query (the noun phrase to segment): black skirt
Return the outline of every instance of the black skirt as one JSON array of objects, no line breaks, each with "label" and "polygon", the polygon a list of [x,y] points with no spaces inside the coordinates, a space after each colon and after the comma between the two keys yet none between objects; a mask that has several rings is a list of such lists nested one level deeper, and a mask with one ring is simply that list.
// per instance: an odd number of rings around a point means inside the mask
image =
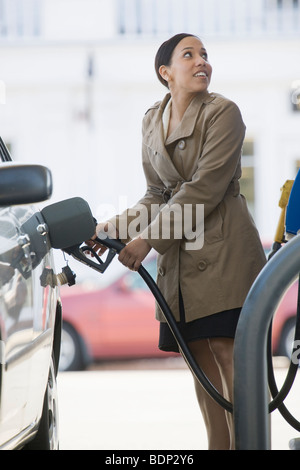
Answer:
[{"label": "black skirt", "polygon": [[[237,308],[230,310],[224,311],[202,318],[187,323],[185,320],[185,314],[182,296],[180,291],[179,301],[180,311],[180,321],[176,323],[186,343],[202,339],[217,337],[221,337],[234,338],[240,314],[242,308]],[[167,351],[180,352],[176,341],[167,323],[161,323],[160,324],[159,344],[158,346],[160,350]]]}]

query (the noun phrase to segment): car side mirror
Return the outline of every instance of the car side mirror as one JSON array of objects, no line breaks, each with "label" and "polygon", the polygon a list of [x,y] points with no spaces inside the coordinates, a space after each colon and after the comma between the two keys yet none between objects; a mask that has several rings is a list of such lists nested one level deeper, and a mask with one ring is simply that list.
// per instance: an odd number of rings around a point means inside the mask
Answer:
[{"label": "car side mirror", "polygon": [[49,199],[52,194],[52,176],[50,170],[42,165],[28,164],[23,164],[11,162],[8,162],[0,164],[0,206],[26,204],[30,204],[40,202]]}]

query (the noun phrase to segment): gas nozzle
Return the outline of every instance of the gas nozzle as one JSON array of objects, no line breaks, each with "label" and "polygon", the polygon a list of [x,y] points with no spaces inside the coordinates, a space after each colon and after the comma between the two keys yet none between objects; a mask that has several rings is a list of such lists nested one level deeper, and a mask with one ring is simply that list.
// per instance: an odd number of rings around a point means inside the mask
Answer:
[{"label": "gas nozzle", "polygon": [[300,193],[300,170],[299,170],[295,180],[287,180],[281,189],[281,197],[279,202],[279,206],[281,209],[280,219],[279,220],[272,250],[268,258],[269,259],[281,248],[281,244],[286,242],[290,239],[299,234],[300,230],[300,211],[299,207]]},{"label": "gas nozzle", "polygon": [[[81,198],[76,197],[70,199],[64,200],[45,207],[41,212],[43,219],[52,248],[60,249],[70,255],[77,260],[101,273],[105,271],[115,256],[125,246],[121,241],[107,237],[105,233],[102,233],[94,240],[110,249],[104,262],[93,249],[85,244],[86,241],[91,239],[95,234],[97,222],[93,215],[87,202]],[[64,284],[73,285],[74,273],[65,267],[62,272],[58,277],[59,282]],[[45,234],[41,227],[40,234]],[[93,258],[89,257],[90,252]]]},{"label": "gas nozzle", "polygon": [[281,208],[281,212],[274,241],[281,244],[285,241],[285,226],[286,212],[291,192],[293,187],[294,181],[292,180],[287,180],[281,189],[281,196],[279,202],[279,207]]},{"label": "gas nozzle", "polygon": [[278,252],[282,245],[286,241],[285,236],[285,227],[287,207],[294,182],[293,180],[287,180],[281,189],[281,194],[279,202],[279,206],[281,210],[276,232],[274,239],[274,243],[273,243],[271,252],[269,253],[268,260],[269,260]]},{"label": "gas nozzle", "polygon": [[[111,247],[109,241],[105,240],[106,245],[109,249],[109,251],[104,262],[94,250],[90,247],[86,245],[79,246],[79,245],[67,248],[62,251],[64,251],[75,259],[95,270],[101,273],[104,273],[118,252],[115,248]],[[91,253],[94,259],[91,259],[86,253]],[[104,245],[101,240],[100,242]],[[116,244],[111,244],[114,246]]]},{"label": "gas nozzle", "polygon": [[101,244],[105,246],[110,249],[112,249],[116,251],[116,253],[120,253],[120,252],[126,245],[118,239],[111,238],[106,235],[105,232],[100,232],[98,236],[98,237],[94,240]]}]

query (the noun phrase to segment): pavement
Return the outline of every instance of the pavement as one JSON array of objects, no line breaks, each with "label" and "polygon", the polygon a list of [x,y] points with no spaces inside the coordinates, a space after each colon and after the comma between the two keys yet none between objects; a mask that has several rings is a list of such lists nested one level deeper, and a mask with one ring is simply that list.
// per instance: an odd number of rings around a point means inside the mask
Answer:
[{"label": "pavement", "polygon": [[[158,365],[145,367],[134,366],[127,369],[104,368],[80,372],[59,373],[58,379],[60,420],[60,450],[67,450],[207,450],[207,442],[205,429],[195,396],[192,376],[186,366],[176,358],[167,359],[162,369]],[[271,418],[272,450],[289,450],[289,441],[300,436],[281,416],[278,411],[274,411]],[[300,421],[300,379],[298,374],[293,387],[285,403],[293,415]],[[278,386],[283,383],[287,372],[286,363],[279,363],[274,367]]]}]

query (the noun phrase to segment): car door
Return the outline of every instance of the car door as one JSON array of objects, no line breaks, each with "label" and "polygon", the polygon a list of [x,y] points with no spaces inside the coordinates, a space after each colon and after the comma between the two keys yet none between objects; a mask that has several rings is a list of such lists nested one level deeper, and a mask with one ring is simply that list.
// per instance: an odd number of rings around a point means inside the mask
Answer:
[{"label": "car door", "polygon": [[57,290],[51,281],[49,274],[53,273],[49,239],[37,232],[39,221],[36,217],[35,207],[28,204],[32,202],[41,201],[49,197],[52,190],[51,178],[46,168],[22,165],[16,171],[4,143],[0,137],[0,168],[1,174],[0,197],[2,206],[0,208],[0,381],[0,445],[22,434],[29,434],[28,430],[33,429],[41,415],[49,371],[55,318]]},{"label": "car door", "polygon": [[53,339],[57,298],[58,297],[56,276],[51,248],[49,240],[46,235],[41,235],[38,229],[40,223],[36,212],[29,211],[28,207],[20,206],[13,209],[15,213],[22,222],[21,229],[23,237],[29,241],[29,255],[31,264],[30,281],[32,294],[31,313],[30,317],[32,333],[31,342],[29,346],[30,350],[30,369],[28,379],[28,393],[25,414],[26,423],[30,423],[37,418],[37,403],[42,403],[44,393],[49,371]]},{"label": "car door", "polygon": [[30,372],[30,360],[24,360],[30,356],[30,346],[33,336],[33,310],[32,263],[30,253],[30,245],[26,236],[21,231],[20,223],[11,207],[0,208],[0,306],[2,353],[3,353],[2,362],[1,393],[1,412],[5,414],[1,416],[1,440],[6,441],[18,433],[23,427],[24,416],[27,402],[28,390],[28,379]]}]

